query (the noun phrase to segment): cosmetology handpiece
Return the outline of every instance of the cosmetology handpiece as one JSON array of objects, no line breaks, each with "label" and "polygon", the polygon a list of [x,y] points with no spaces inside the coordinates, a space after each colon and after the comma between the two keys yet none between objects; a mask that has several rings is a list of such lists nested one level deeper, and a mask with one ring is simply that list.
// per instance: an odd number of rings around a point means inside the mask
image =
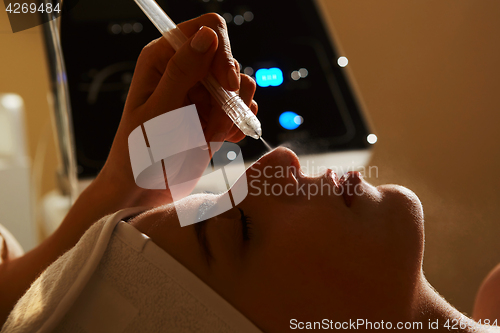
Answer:
[{"label": "cosmetology handpiece", "polygon": [[[225,112],[239,129],[246,135],[258,140],[262,135],[261,123],[249,108],[235,92],[231,91],[226,91],[210,73],[208,76],[201,81],[210,93],[218,101]],[[176,51],[187,41],[187,37],[183,33],[154,0],[134,0],[151,21],[157,28]]]}]

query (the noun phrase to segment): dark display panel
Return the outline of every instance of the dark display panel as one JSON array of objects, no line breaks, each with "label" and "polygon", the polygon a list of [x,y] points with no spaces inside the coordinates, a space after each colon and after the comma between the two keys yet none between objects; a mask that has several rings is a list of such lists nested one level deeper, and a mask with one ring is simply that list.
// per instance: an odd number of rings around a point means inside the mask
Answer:
[{"label": "dark display panel", "polygon": [[[208,12],[216,12],[226,18],[234,56],[241,63],[241,70],[253,76],[258,84],[255,99],[259,105],[258,117],[262,124],[264,138],[273,146],[284,144],[290,146],[299,154],[331,151],[368,149],[366,138],[369,133],[358,104],[345,75],[345,69],[336,64],[339,56],[336,52],[313,1],[295,0],[285,2],[257,0],[248,1],[230,0],[159,0],[159,4],[175,22],[181,22]],[[136,60],[144,45],[161,35],[132,0],[81,0],[70,13],[62,17],[61,36],[69,84],[79,173],[79,177],[94,177],[102,166],[107,156],[120,119]],[[262,143],[249,137],[239,143],[246,161],[256,158],[266,150]]]}]

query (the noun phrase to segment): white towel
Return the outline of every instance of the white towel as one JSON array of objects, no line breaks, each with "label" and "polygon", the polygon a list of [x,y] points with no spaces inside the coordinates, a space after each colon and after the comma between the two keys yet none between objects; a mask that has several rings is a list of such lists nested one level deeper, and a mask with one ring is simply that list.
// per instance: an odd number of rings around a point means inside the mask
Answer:
[{"label": "white towel", "polygon": [[58,259],[37,279],[11,312],[1,332],[90,332],[95,333],[146,332],[260,332],[251,322],[192,273],[154,243],[146,236],[120,219],[141,212],[141,207],[121,211],[100,220],[88,230],[75,247]]}]

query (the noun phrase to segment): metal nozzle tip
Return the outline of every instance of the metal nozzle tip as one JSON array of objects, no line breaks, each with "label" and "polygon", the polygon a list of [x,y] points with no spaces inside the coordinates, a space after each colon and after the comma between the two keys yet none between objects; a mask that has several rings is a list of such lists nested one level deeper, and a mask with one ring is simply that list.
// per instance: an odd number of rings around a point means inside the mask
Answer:
[{"label": "metal nozzle tip", "polygon": [[261,124],[257,118],[253,113],[249,112],[249,114],[244,121],[243,125],[244,129],[240,126],[239,126],[242,131],[245,135],[249,136],[257,140],[262,136],[262,133]]},{"label": "metal nozzle tip", "polygon": [[261,135],[258,135],[258,133],[254,131],[254,132],[250,134],[246,134],[251,137],[252,137],[252,138],[257,140],[260,139]]},{"label": "metal nozzle tip", "polygon": [[249,135],[253,138],[257,140],[261,138],[262,136],[262,131],[260,127],[256,128],[252,128],[252,133],[253,131],[252,135]]}]

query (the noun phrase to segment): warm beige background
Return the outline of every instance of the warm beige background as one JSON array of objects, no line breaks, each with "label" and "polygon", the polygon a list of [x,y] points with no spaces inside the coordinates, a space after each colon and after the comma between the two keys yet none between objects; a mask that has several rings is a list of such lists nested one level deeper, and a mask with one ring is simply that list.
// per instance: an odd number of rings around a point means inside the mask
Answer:
[{"label": "warm beige background", "polygon": [[357,82],[379,139],[371,164],[379,167],[379,179],[371,179],[374,184],[391,183],[403,184],[416,192],[423,202],[426,222],[426,249],[424,267],[428,279],[442,295],[461,310],[471,314],[475,293],[482,279],[493,266],[500,261],[500,168],[499,139],[500,117],[500,2],[493,0],[436,0],[367,0],[341,1],[323,0],[349,62],[349,66]]},{"label": "warm beige background", "polygon": [[[322,0],[341,41],[344,53],[349,59],[349,67],[355,77],[379,139],[371,164],[379,167],[379,178],[370,180],[377,184],[391,182],[405,185],[415,191],[423,201],[426,217],[426,250],[424,267],[429,281],[453,304],[463,311],[471,313],[475,293],[483,277],[500,259],[500,201],[500,155],[498,151],[498,129],[500,125],[500,99],[498,95],[500,75],[500,2],[493,0],[376,0]],[[32,156],[49,114],[46,100],[47,82],[45,62],[41,47],[39,28],[16,34],[10,32],[6,14],[2,12],[0,16],[0,91],[17,92],[25,98],[28,117],[29,142]],[[41,192],[46,191],[54,186],[55,153],[49,148]]]},{"label": "warm beige background", "polygon": [[48,70],[41,37],[41,28],[37,27],[13,34],[11,30],[7,14],[4,10],[4,5],[0,3],[0,52],[0,93],[14,92],[20,95],[24,100],[26,113],[29,150],[33,161],[35,161],[35,154],[37,150],[41,153],[46,146],[46,154],[38,154],[45,158],[36,160],[36,166],[42,165],[43,169],[43,177],[38,180],[39,184],[38,189],[40,195],[55,188],[55,170],[58,163],[51,123],[52,120],[47,100],[47,95],[49,91]]}]

